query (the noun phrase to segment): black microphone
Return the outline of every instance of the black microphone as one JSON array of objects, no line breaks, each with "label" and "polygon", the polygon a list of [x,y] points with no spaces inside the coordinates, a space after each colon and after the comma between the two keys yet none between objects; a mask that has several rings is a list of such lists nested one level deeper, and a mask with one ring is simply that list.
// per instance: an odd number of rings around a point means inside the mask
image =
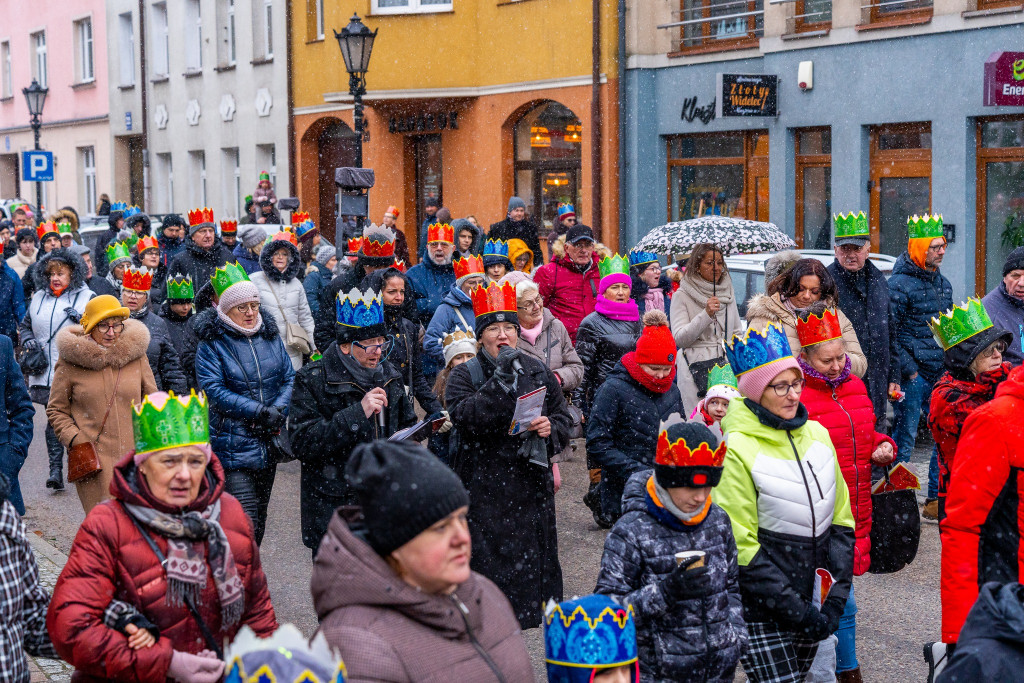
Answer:
[{"label": "black microphone", "polygon": [[[373,377],[375,388],[382,388],[384,377],[383,367],[379,365],[374,369]],[[377,414],[377,419],[379,427],[383,430],[385,427],[385,417],[383,412],[384,408],[383,405]]]},{"label": "black microphone", "polygon": [[525,376],[525,372],[518,358],[514,358],[512,361],[512,366],[514,371],[521,376]]}]

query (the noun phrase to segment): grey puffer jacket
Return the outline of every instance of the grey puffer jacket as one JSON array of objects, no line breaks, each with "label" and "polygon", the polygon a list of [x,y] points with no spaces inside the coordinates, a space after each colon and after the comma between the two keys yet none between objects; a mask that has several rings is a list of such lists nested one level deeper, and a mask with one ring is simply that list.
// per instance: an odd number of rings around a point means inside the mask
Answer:
[{"label": "grey puffer jacket", "polygon": [[[694,525],[684,525],[647,492],[651,471],[634,474],[627,483],[622,502],[624,514],[606,538],[596,592],[611,595],[621,602],[631,604],[635,613],[641,675],[644,682],[695,681],[733,681],[735,667],[746,646],[747,638],[738,581],[737,551],[729,517],[721,508],[712,503],[704,520]],[[682,600],[670,606],[661,590],[661,582],[676,568],[674,554],[689,550],[703,550],[710,579],[710,589],[706,598]]]}]

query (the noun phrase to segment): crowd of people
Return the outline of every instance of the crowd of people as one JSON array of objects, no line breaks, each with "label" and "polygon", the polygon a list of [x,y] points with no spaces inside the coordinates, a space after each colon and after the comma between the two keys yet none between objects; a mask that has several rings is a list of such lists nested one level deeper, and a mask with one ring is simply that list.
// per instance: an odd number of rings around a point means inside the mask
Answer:
[{"label": "crowd of people", "polygon": [[[302,211],[282,225],[269,177],[262,177],[242,221],[217,221],[208,207],[163,217],[155,236],[150,216],[122,203],[110,204],[107,229],[91,251],[66,212],[39,223],[22,208],[7,231],[0,295],[0,403],[8,416],[0,434],[0,679],[28,681],[25,653],[63,657],[77,669],[76,680],[213,682],[245,665],[240,643],[281,636],[259,557],[278,464],[299,460],[301,539],[314,558],[311,592],[320,625],[314,642],[288,645],[353,681],[534,680],[522,630],[544,627],[549,681],[732,680],[739,665],[751,681],[861,680],[852,578],[873,570],[873,546],[873,486],[895,464],[908,462],[923,420],[935,441],[923,517],[942,521],[942,640],[924,651],[938,680],[980,680],[1011,656],[978,623],[1021,607],[1019,509],[1015,411],[1023,407],[1024,248],[1011,252],[997,290],[955,306],[941,266],[946,244],[940,216],[909,217],[907,246],[888,280],[869,259],[870,235],[864,214],[836,215],[833,263],[784,251],[766,261],[765,291],[748,300],[743,321],[722,248],[701,243],[675,264],[642,249],[616,255],[564,204],[551,234],[542,235],[517,196],[488,231],[431,201],[415,236],[416,266],[396,208],[335,247]],[[26,513],[19,474],[33,436],[33,403],[45,407],[49,489],[73,483],[86,516],[51,598],[42,588],[19,516]],[[564,602],[555,507],[563,461],[584,446],[590,483],[582,502],[608,533],[593,595]]]}]

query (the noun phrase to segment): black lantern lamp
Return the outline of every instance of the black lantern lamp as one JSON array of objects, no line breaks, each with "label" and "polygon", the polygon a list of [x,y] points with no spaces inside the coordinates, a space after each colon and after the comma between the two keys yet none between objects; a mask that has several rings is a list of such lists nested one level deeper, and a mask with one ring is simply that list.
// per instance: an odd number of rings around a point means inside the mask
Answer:
[{"label": "black lantern lamp", "polygon": [[[34,150],[40,150],[40,139],[41,117],[49,88],[41,87],[37,80],[33,79],[30,86],[23,89],[30,115],[30,123],[34,136]],[[36,211],[42,212],[42,189],[41,182],[36,182]]]},{"label": "black lantern lamp", "polygon": [[365,75],[368,69],[374,41],[377,35],[377,30],[371,31],[355,13],[348,24],[341,32],[334,31],[349,75],[349,93],[354,97],[354,115],[355,131],[358,137],[357,154],[357,166],[362,167],[363,113],[362,97],[366,92]]}]

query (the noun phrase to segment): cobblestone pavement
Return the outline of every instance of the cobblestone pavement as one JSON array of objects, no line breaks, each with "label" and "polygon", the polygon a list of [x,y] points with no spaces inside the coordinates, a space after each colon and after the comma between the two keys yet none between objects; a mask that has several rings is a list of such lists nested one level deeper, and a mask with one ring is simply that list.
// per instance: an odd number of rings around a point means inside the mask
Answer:
[{"label": "cobblestone pavement", "polygon": [[[39,534],[30,530],[27,535],[34,552],[39,569],[40,580],[43,586],[51,593],[67,559],[65,555],[58,550]],[[31,674],[30,683],[40,683],[44,681],[50,681],[60,683],[69,683],[74,668],[62,661],[45,658],[30,657],[29,668]]]}]

